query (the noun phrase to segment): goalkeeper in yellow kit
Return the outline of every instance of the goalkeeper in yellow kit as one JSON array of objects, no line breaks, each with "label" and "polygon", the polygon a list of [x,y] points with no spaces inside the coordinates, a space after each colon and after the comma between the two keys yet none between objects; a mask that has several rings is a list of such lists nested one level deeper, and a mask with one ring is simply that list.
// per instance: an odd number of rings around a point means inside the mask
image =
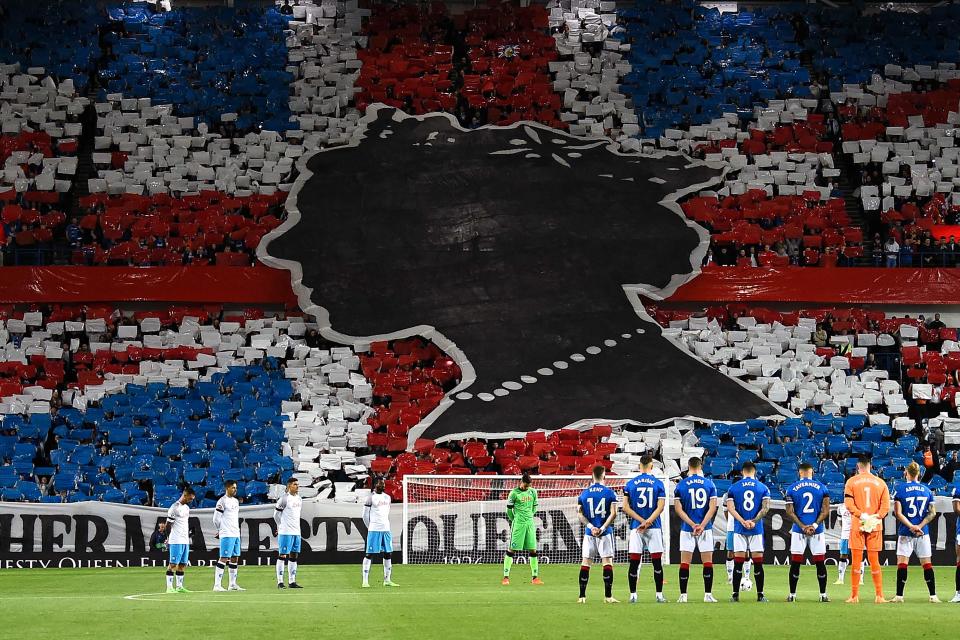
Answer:
[{"label": "goalkeeper in yellow kit", "polygon": [[506,509],[507,517],[511,524],[511,539],[509,547],[504,558],[502,585],[510,585],[509,576],[516,551],[528,551],[533,585],[543,585],[539,577],[539,565],[537,553],[536,526],[534,519],[537,509],[537,495],[536,490],[532,488],[530,475],[526,473],[522,476],[519,486],[513,489],[509,495]]}]

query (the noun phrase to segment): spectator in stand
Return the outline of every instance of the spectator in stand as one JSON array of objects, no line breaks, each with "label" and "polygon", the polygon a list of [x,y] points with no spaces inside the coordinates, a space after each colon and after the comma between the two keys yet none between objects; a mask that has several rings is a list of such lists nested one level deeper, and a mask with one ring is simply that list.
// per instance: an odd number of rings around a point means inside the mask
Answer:
[{"label": "spectator in stand", "polygon": [[900,255],[900,266],[907,267],[913,267],[913,249],[910,242],[906,242],[901,246]]},{"label": "spectator in stand", "polygon": [[823,324],[818,324],[815,332],[813,335],[813,341],[816,347],[826,347],[829,343],[829,335]]},{"label": "spectator in stand", "polygon": [[708,250],[705,256],[702,261],[702,267],[712,266],[714,263],[714,259],[713,252],[712,248],[708,248]]},{"label": "spectator in stand", "polygon": [[900,246],[892,235],[887,238],[883,248],[886,261],[886,267],[897,267],[900,253]]},{"label": "spectator in stand", "polygon": [[930,237],[926,237],[921,245],[920,256],[920,266],[926,268],[938,266],[939,258],[939,252],[935,246],[934,246]]},{"label": "spectator in stand", "polygon": [[79,225],[76,217],[72,217],[69,224],[66,229],[66,235],[70,248],[79,248],[83,243],[83,231]]},{"label": "spectator in stand", "polygon": [[294,11],[290,3],[290,0],[284,0],[284,4],[280,7],[279,12],[283,15],[292,15]]},{"label": "spectator in stand", "polygon": [[939,331],[947,326],[941,321],[940,313],[935,313],[934,318],[927,323],[926,322],[926,327],[931,330]]}]

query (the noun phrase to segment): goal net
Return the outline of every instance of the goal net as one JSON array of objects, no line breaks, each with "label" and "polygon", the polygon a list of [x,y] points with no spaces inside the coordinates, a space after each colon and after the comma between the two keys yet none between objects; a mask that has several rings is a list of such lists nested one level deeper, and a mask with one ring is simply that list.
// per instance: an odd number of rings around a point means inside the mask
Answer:
[{"label": "goal net", "polygon": [[[510,491],[518,485],[519,476],[469,475],[406,475],[403,480],[403,562],[417,564],[462,564],[501,563],[510,541],[510,524],[506,515],[506,501]],[[592,481],[589,476],[551,476],[534,476],[533,485],[538,494],[537,545],[540,561],[547,563],[580,563],[584,531],[577,514],[577,497]],[[616,562],[626,562],[628,554],[629,522],[622,509],[615,522]],[[664,562],[669,564],[671,486],[662,476],[667,490],[667,507],[661,517],[664,539]],[[622,499],[622,488],[630,478],[608,476],[605,481]],[[519,553],[515,561],[526,562],[524,555]],[[649,554],[644,554],[644,563],[649,561]]]}]

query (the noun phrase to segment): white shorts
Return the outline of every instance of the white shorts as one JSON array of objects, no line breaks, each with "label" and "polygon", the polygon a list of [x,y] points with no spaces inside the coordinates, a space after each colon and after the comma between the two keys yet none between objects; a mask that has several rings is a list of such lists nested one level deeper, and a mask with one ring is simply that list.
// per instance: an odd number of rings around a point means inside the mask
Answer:
[{"label": "white shorts", "polygon": [[764,542],[762,534],[747,535],[734,533],[734,553],[762,554],[764,551]]},{"label": "white shorts", "polygon": [[932,558],[932,547],[929,535],[924,535],[920,537],[908,536],[898,536],[896,555],[909,558],[913,553],[919,558]]},{"label": "white shorts", "polygon": [[795,532],[791,532],[791,542],[790,551],[791,555],[803,555],[808,547],[812,555],[817,556],[822,556],[826,554],[826,541],[824,533],[808,536],[802,533]]},{"label": "white shorts", "polygon": [[713,529],[707,529],[699,536],[695,537],[691,531],[680,531],[679,548],[681,552],[691,552],[698,551],[701,553],[712,553],[714,550]]},{"label": "white shorts", "polygon": [[652,554],[662,554],[664,549],[663,544],[663,536],[661,528],[649,528],[646,530],[634,529],[630,531],[628,551],[631,554],[640,554],[645,550]]},{"label": "white shorts", "polygon": [[584,536],[582,548],[582,558],[592,559],[597,558],[613,558],[615,554],[615,546],[613,533],[609,533],[600,537],[596,537],[589,535]]}]

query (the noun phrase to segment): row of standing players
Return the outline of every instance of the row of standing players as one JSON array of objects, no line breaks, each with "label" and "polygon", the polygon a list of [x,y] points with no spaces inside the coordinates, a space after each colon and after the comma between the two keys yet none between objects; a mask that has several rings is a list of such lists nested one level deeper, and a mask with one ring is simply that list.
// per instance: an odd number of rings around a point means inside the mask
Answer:
[{"label": "row of standing players", "polygon": [[[847,480],[840,512],[842,520],[841,558],[852,556],[853,578],[849,603],[859,603],[865,551],[875,589],[875,603],[885,603],[879,554],[883,544],[883,518],[889,513],[891,500],[886,482],[872,474],[869,456],[859,458],[856,475]],[[728,518],[726,549],[734,555],[728,562],[728,581],[732,586],[731,602],[739,601],[745,563],[753,564],[758,601],[768,602],[764,592],[764,517],[769,510],[770,490],[756,478],[756,466],[748,462],[742,466],[742,479],[730,486],[724,500]],[[690,566],[696,551],[703,565],[704,601],[713,603],[713,522],[719,506],[715,483],[703,476],[701,459],[690,458],[688,475],[675,486],[674,506],[680,521],[679,603],[687,603]],[[830,499],[827,487],[813,478],[813,466],[804,463],[799,469],[799,478],[786,491],[786,516],[792,521],[788,602],[795,602],[800,571],[808,550],[817,573],[820,602],[828,602],[824,523],[830,515]],[[657,602],[664,602],[662,558],[664,543],[660,518],[667,500],[664,484],[653,475],[653,458],[643,457],[639,475],[629,481],[623,489],[623,510],[630,520],[628,578],[631,602],[637,602],[637,583],[642,554],[647,551],[651,559]],[[919,482],[920,467],[914,462],[905,471],[906,482],[893,495],[893,508],[897,523],[897,594],[891,602],[902,602],[910,557],[916,555],[923,567],[930,602],[938,604],[928,524],[936,517],[934,497],[929,487]],[[578,602],[585,603],[592,561],[601,560],[606,603],[617,603],[612,594],[615,547],[613,529],[620,502],[616,493],[604,483],[606,469],[600,465],[593,470],[593,484],[582,492],[577,500],[579,517],[584,528]],[[539,584],[535,529],[536,495],[526,475],[508,499],[507,515],[512,524],[510,549],[505,556],[503,584],[509,584],[510,569],[517,551],[528,551],[534,583]],[[958,559],[956,593],[951,602],[960,603],[960,522],[958,518],[956,537]],[[960,492],[954,491],[954,510],[960,512]],[[841,584],[846,564],[841,562]]]},{"label": "row of standing players", "polygon": [[[237,581],[241,543],[236,482],[229,480],[225,482],[225,493],[217,502],[213,517],[220,548],[219,557],[214,565],[215,573],[213,591],[244,591]],[[292,478],[286,483],[286,492],[276,503],[274,517],[278,531],[278,556],[276,571],[278,589],[302,589],[297,582],[298,559],[301,548],[300,520],[302,503],[297,480]],[[384,482],[379,478],[364,505],[363,519],[368,529],[365,555],[362,566],[363,588],[369,587],[368,579],[373,559],[380,556],[383,563],[383,585],[389,587],[399,586],[391,580],[392,568],[391,554],[393,547],[389,518],[391,499],[384,489]],[[181,496],[168,510],[166,521],[160,525],[159,532],[165,539],[168,549],[169,559],[166,571],[166,593],[190,593],[184,586],[184,573],[189,561],[189,504],[196,497],[193,488],[185,487]],[[229,576],[228,586],[224,588],[222,584],[225,571]],[[289,581],[284,585],[284,570]]]}]

